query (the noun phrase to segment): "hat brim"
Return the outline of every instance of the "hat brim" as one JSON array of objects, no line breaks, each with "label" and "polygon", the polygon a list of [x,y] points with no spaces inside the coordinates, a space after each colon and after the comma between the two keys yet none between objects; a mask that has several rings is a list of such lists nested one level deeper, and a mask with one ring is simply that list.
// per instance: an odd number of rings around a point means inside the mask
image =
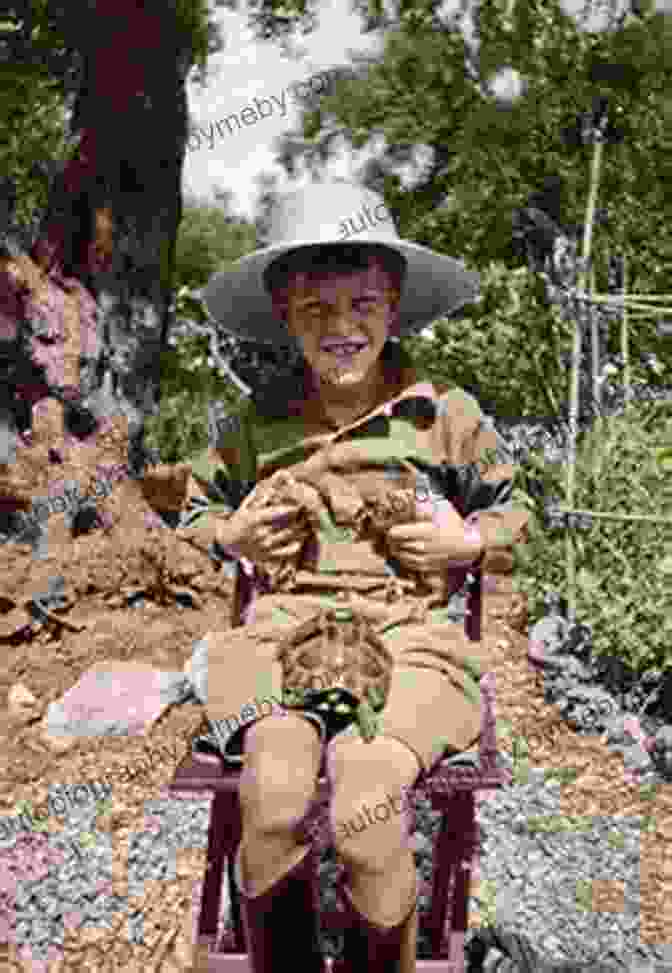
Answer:
[{"label": "hat brim", "polygon": [[[240,258],[232,267],[214,275],[200,293],[211,315],[223,330],[258,342],[274,344],[284,339],[282,323],[275,317],[270,297],[264,286],[264,273],[271,263],[285,254],[309,247],[338,245],[346,241],[327,242],[323,239],[311,239],[273,245]],[[348,241],[348,245],[383,246],[402,256],[406,261],[407,269],[399,310],[399,335],[415,334],[441,316],[452,314],[478,297],[480,288],[480,274],[466,270],[462,262],[411,242],[368,234],[365,239]]]}]

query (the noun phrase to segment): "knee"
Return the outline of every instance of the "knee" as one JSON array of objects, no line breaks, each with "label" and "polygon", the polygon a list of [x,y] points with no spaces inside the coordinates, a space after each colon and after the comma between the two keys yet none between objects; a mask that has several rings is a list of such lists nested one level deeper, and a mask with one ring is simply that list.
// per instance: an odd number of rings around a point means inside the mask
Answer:
[{"label": "knee", "polygon": [[352,868],[372,873],[385,871],[392,867],[409,852],[412,827],[410,804],[410,791],[388,791],[371,785],[356,791],[346,785],[334,792],[331,808],[331,825],[335,850],[345,864]]},{"label": "knee", "polygon": [[314,729],[305,721],[283,716],[268,718],[250,728],[246,733],[245,746],[245,765],[239,785],[239,795],[244,827],[257,833],[274,834],[290,833],[305,814],[314,795],[321,753],[320,741]]}]

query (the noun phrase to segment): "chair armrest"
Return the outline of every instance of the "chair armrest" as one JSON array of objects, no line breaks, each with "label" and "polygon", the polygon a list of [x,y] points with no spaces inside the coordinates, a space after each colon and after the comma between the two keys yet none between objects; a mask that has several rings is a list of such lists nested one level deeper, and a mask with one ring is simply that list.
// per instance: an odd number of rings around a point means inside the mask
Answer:
[{"label": "chair armrest", "polygon": [[196,792],[204,797],[212,796],[216,791],[237,792],[242,767],[225,764],[223,759],[214,755],[201,755],[187,754],[177,767],[172,781],[169,785],[170,792]]},{"label": "chair armrest", "polygon": [[498,789],[511,782],[511,772],[506,766],[502,766],[503,761],[498,753],[499,760],[495,761],[499,766],[484,769],[480,764],[477,754],[462,753],[441,763],[427,780],[424,786],[430,794],[448,796],[459,792],[468,793],[480,790]]},{"label": "chair armrest", "polygon": [[474,791],[480,789],[498,788],[511,781],[511,772],[509,768],[502,766],[503,758],[497,749],[495,705],[495,675],[489,672],[482,675],[480,680],[481,702],[481,730],[478,751],[466,751],[445,757],[431,773],[424,778],[422,783],[430,792],[445,794]]},{"label": "chair armrest", "polygon": [[485,555],[482,555],[478,563],[469,570],[473,579],[470,584],[466,600],[465,634],[470,641],[480,641],[482,637],[482,624],[483,602],[482,595],[483,589],[482,585],[483,579],[482,563]]}]

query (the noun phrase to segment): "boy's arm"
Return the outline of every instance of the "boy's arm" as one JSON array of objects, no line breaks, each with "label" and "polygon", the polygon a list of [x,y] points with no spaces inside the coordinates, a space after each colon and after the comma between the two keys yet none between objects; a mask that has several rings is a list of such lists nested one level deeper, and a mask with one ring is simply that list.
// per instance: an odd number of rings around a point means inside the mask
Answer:
[{"label": "boy's arm", "polygon": [[226,546],[228,537],[226,524],[242,502],[251,484],[241,479],[241,471],[250,467],[250,441],[243,416],[220,417],[216,430],[210,430],[210,445],[188,460],[190,466],[189,497],[191,510],[180,530],[198,537],[217,542],[220,547]]},{"label": "boy's arm", "polygon": [[473,435],[470,446],[483,483],[492,487],[493,491],[487,506],[481,506],[476,496],[474,506],[465,518],[465,523],[477,525],[483,541],[483,550],[479,563],[483,572],[510,573],[514,567],[513,546],[527,541],[530,512],[513,499],[513,481],[516,470],[512,457],[503,439],[496,431],[490,418],[481,413],[481,418]]},{"label": "boy's arm", "polygon": [[446,409],[447,435],[450,462],[460,467],[461,485],[460,493],[465,524],[476,524],[482,539],[482,553],[477,563],[484,572],[509,573],[513,568],[513,546],[525,542],[531,514],[524,505],[513,498],[513,484],[516,468],[509,450],[503,438],[498,434],[490,417],[484,414],[475,398],[462,390],[453,390],[450,396],[451,401]]}]

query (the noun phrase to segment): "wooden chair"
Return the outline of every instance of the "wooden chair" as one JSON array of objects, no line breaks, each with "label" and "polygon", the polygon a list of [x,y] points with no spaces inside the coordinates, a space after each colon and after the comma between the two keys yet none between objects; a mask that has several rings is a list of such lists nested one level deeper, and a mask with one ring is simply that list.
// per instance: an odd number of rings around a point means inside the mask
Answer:
[{"label": "wooden chair", "polygon": [[[498,788],[510,780],[509,772],[497,767],[497,757],[494,700],[494,675],[485,673],[481,678],[482,712],[479,752],[448,757],[419,786],[430,797],[433,809],[441,812],[441,824],[435,841],[432,903],[428,915],[421,919],[421,929],[429,935],[431,960],[418,960],[417,973],[464,973],[464,941],[466,932],[471,867],[479,845],[475,813],[475,791]],[[233,877],[233,864],[242,833],[238,788],[241,768],[227,766],[218,756],[192,754],[186,757],[178,767],[169,789],[173,792],[213,792],[209,826],[207,859],[195,947],[203,964],[196,968],[204,973],[252,973],[247,955],[236,886]],[[320,850],[326,846],[318,837],[328,835],[328,790],[323,757],[313,807],[306,818],[313,823],[306,831],[316,836],[315,845]],[[466,602],[473,611],[465,628],[470,638],[481,637],[481,575],[478,571]],[[234,936],[218,941],[218,921],[220,912],[222,880],[226,865]],[[335,934],[343,929],[343,913],[337,910],[320,911],[322,929]]]}]

